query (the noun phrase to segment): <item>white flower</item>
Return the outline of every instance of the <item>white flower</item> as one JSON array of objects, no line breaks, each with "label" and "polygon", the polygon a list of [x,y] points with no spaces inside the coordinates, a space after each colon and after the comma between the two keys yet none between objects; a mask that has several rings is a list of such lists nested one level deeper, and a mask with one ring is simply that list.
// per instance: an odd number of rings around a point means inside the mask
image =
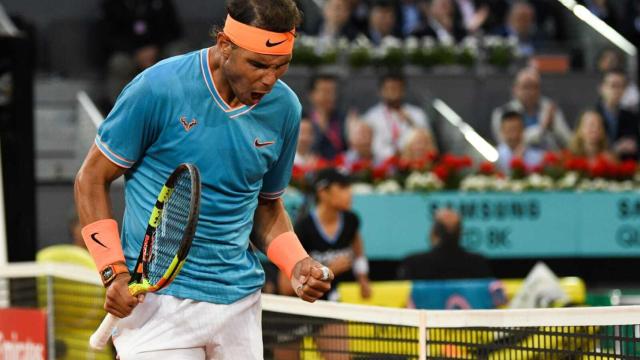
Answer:
[{"label": "white flower", "polygon": [[470,176],[463,179],[459,188],[463,191],[486,191],[492,188],[492,183],[494,178],[483,175],[478,175],[474,176]]},{"label": "white flower", "polygon": [[442,189],[444,185],[440,179],[431,172],[427,173],[414,172],[410,174],[406,180],[405,185],[406,188],[411,191],[430,191]]},{"label": "white flower", "polygon": [[418,38],[412,36],[412,37],[407,38],[404,43],[404,46],[407,51],[412,51],[420,47],[420,42]]},{"label": "white flower", "polygon": [[371,184],[363,183],[355,183],[351,185],[351,189],[354,195],[355,194],[369,194],[373,193],[374,188]]},{"label": "white flower", "polygon": [[553,188],[553,179],[548,176],[543,176],[539,174],[535,173],[527,177],[526,181],[531,188],[536,189],[544,190],[548,190]]},{"label": "white flower", "polygon": [[513,192],[522,192],[526,189],[526,185],[525,181],[521,180],[512,180],[508,182],[508,189]]},{"label": "white flower", "polygon": [[377,185],[375,190],[379,193],[384,194],[389,194],[401,192],[402,188],[401,187],[398,183],[397,181],[390,179],[391,180],[386,180]]},{"label": "white flower", "polygon": [[557,185],[558,189],[575,189],[578,184],[579,178],[580,178],[578,173],[576,172],[567,172],[562,178],[558,180]]}]

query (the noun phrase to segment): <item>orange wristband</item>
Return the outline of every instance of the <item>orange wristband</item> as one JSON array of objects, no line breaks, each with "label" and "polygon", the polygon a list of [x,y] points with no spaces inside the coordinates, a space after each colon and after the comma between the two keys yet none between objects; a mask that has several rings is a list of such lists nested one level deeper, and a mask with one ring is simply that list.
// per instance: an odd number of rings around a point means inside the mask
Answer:
[{"label": "orange wristband", "polygon": [[107,266],[119,262],[125,262],[125,260],[119,234],[117,222],[112,219],[102,219],[87,225],[81,231],[84,241],[96,265],[98,271],[102,271]]},{"label": "orange wristband", "polygon": [[301,244],[296,234],[290,231],[282,234],[275,238],[270,244],[267,250],[267,256],[280,270],[284,272],[288,279],[290,280],[294,266],[301,260],[309,256]]}]

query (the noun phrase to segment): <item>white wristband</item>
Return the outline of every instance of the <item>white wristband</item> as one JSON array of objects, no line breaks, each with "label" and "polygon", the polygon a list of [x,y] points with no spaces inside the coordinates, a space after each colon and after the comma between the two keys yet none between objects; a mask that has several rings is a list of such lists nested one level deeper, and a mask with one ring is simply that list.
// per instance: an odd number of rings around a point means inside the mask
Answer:
[{"label": "white wristband", "polygon": [[369,271],[369,266],[367,258],[364,256],[360,256],[354,260],[353,265],[353,271],[355,275],[368,275]]}]

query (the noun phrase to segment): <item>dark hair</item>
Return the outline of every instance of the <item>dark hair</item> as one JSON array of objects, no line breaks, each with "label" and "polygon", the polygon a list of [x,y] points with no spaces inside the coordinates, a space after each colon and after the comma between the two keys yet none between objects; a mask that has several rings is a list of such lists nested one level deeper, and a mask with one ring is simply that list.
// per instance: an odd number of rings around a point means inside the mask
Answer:
[{"label": "dark hair", "polygon": [[627,73],[623,69],[617,68],[616,69],[612,69],[605,71],[602,75],[601,79],[601,83],[604,83],[605,79],[610,75],[615,75],[622,76],[625,80],[625,82],[628,82],[628,77]]},{"label": "dark hair", "polygon": [[282,33],[290,31],[299,25],[301,21],[302,15],[294,0],[228,0],[227,5],[227,13],[234,19],[239,22],[269,31]]},{"label": "dark hair", "polygon": [[512,110],[511,110],[504,112],[501,117],[501,124],[503,124],[506,122],[517,118],[518,120],[522,122],[523,120],[523,116],[520,112]]},{"label": "dark hair", "polygon": [[407,82],[405,78],[402,74],[398,73],[387,73],[382,76],[379,81],[379,86],[381,87],[388,81],[398,81],[402,83],[403,85]]},{"label": "dark hair", "polygon": [[313,91],[315,87],[319,81],[332,81],[337,83],[339,78],[335,75],[326,73],[320,73],[322,74],[317,74],[312,77],[309,82],[308,87],[309,91]]}]

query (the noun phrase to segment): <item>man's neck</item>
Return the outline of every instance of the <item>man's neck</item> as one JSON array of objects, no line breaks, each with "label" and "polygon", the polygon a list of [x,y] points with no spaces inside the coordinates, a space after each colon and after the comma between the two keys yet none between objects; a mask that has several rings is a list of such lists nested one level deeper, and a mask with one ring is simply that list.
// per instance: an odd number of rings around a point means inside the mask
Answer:
[{"label": "man's neck", "polygon": [[603,104],[607,111],[612,112],[610,113],[615,113],[618,111],[619,107],[619,103],[616,103],[612,101],[608,101],[604,100],[603,103]]},{"label": "man's neck", "polygon": [[218,52],[217,46],[215,46],[210,49],[208,53],[208,65],[212,75],[212,80],[217,91],[226,104],[233,108],[241,105],[240,100],[235,95],[231,87],[229,82],[224,75],[221,68],[222,66],[222,56]]}]

